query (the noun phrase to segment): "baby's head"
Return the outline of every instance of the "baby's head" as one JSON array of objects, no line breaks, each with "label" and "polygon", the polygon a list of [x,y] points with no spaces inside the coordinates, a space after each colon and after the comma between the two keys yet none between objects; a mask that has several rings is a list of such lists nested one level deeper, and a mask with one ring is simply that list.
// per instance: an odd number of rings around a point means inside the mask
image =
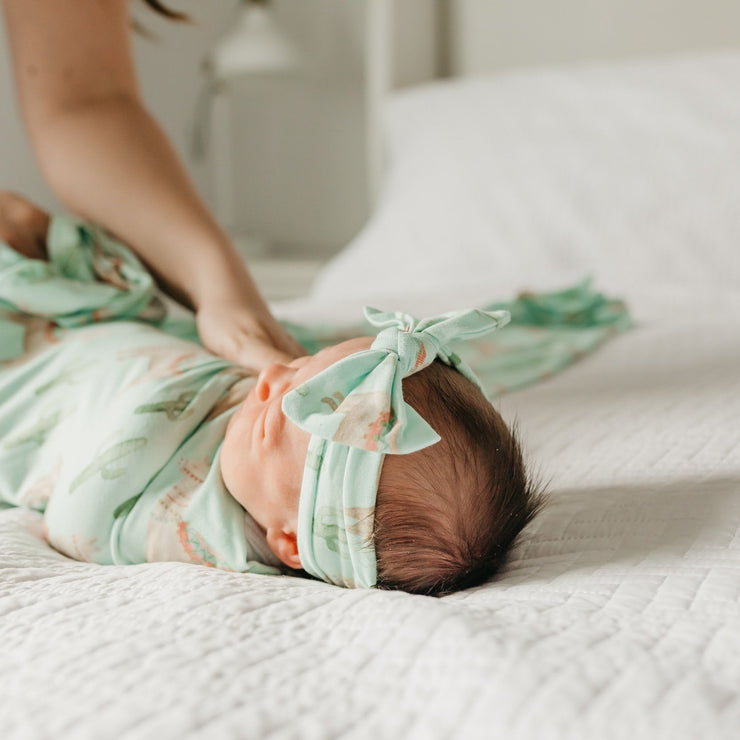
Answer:
[{"label": "baby's head", "polygon": [[[221,452],[221,470],[228,489],[266,531],[268,545],[284,563],[339,585],[375,586],[421,593],[444,593],[482,582],[502,565],[518,533],[538,510],[541,500],[529,484],[517,441],[480,390],[468,368],[446,348],[446,333],[454,338],[479,335],[506,322],[505,313],[462,312],[462,316],[417,322],[413,331],[405,329],[413,319],[402,314],[382,315],[384,329],[376,340],[362,338],[328,348],[311,357],[265,369],[243,407],[232,417]],[[400,316],[406,323],[398,329],[388,316]]]},{"label": "baby's head", "polygon": [[476,385],[454,369],[437,360],[428,367],[402,381],[405,400],[440,434],[440,442],[408,455],[385,455],[378,489],[375,513],[374,540],[377,564],[377,586],[417,593],[441,594],[476,585],[491,577],[504,564],[517,536],[542,506],[542,496],[536,492],[527,474],[517,438]]}]

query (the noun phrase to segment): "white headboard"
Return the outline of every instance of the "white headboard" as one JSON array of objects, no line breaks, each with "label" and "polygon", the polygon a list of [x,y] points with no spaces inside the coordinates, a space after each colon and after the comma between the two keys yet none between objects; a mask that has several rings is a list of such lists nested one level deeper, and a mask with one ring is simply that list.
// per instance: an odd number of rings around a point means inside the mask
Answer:
[{"label": "white headboard", "polygon": [[735,47],[740,46],[740,2],[736,0],[556,0],[437,0],[447,35],[442,52],[447,72],[456,75],[476,74],[508,67],[553,64],[576,61],[663,54],[684,51]]}]

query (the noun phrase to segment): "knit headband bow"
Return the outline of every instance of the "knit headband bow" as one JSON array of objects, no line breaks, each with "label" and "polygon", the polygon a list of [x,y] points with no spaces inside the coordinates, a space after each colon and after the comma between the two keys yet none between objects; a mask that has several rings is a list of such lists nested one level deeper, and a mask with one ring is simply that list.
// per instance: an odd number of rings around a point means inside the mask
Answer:
[{"label": "knit headband bow", "polygon": [[476,338],[501,327],[509,321],[508,311],[462,310],[420,320],[401,312],[384,312],[365,307],[365,318],[380,331],[370,348],[345,357],[285,395],[282,406],[285,415],[302,429],[311,434],[299,501],[297,542],[302,567],[313,576],[345,587],[373,587],[377,578],[375,551],[372,539],[375,503],[382,462],[385,454],[409,454],[436,443],[441,438],[403,398],[402,380],[428,366],[438,357],[476,384],[481,385],[472,371],[449,347],[449,342]]}]

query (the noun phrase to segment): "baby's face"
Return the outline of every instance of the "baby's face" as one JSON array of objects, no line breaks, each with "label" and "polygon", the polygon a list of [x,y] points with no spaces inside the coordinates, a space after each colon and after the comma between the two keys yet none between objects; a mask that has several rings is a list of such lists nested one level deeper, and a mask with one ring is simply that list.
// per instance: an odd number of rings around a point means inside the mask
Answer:
[{"label": "baby's face", "polygon": [[299,495],[310,434],[300,429],[282,413],[282,399],[286,393],[344,357],[370,347],[372,337],[362,337],[329,347],[312,356],[299,358],[287,364],[278,363],[269,366],[260,373],[256,384],[229,422],[220,454],[220,466],[224,483],[231,494],[266,532],[268,546],[289,567],[300,568],[296,540]]}]

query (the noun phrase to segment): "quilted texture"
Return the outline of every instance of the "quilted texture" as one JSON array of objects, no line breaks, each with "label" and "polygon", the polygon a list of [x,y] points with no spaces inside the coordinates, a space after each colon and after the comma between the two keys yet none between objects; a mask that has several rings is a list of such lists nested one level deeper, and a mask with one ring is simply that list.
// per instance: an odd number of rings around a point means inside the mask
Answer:
[{"label": "quilted texture", "polygon": [[39,520],[28,511],[0,511],[0,713],[4,739],[49,738],[375,737],[432,738],[735,738],[740,722],[740,363],[740,296],[646,298],[641,307],[642,325],[549,382],[503,398],[503,414],[517,420],[533,462],[550,481],[551,503],[533,524],[504,574],[488,585],[441,599],[386,592],[352,592],[308,580],[233,574],[182,564],[103,567],[73,562],[52,551],[39,538]]}]

